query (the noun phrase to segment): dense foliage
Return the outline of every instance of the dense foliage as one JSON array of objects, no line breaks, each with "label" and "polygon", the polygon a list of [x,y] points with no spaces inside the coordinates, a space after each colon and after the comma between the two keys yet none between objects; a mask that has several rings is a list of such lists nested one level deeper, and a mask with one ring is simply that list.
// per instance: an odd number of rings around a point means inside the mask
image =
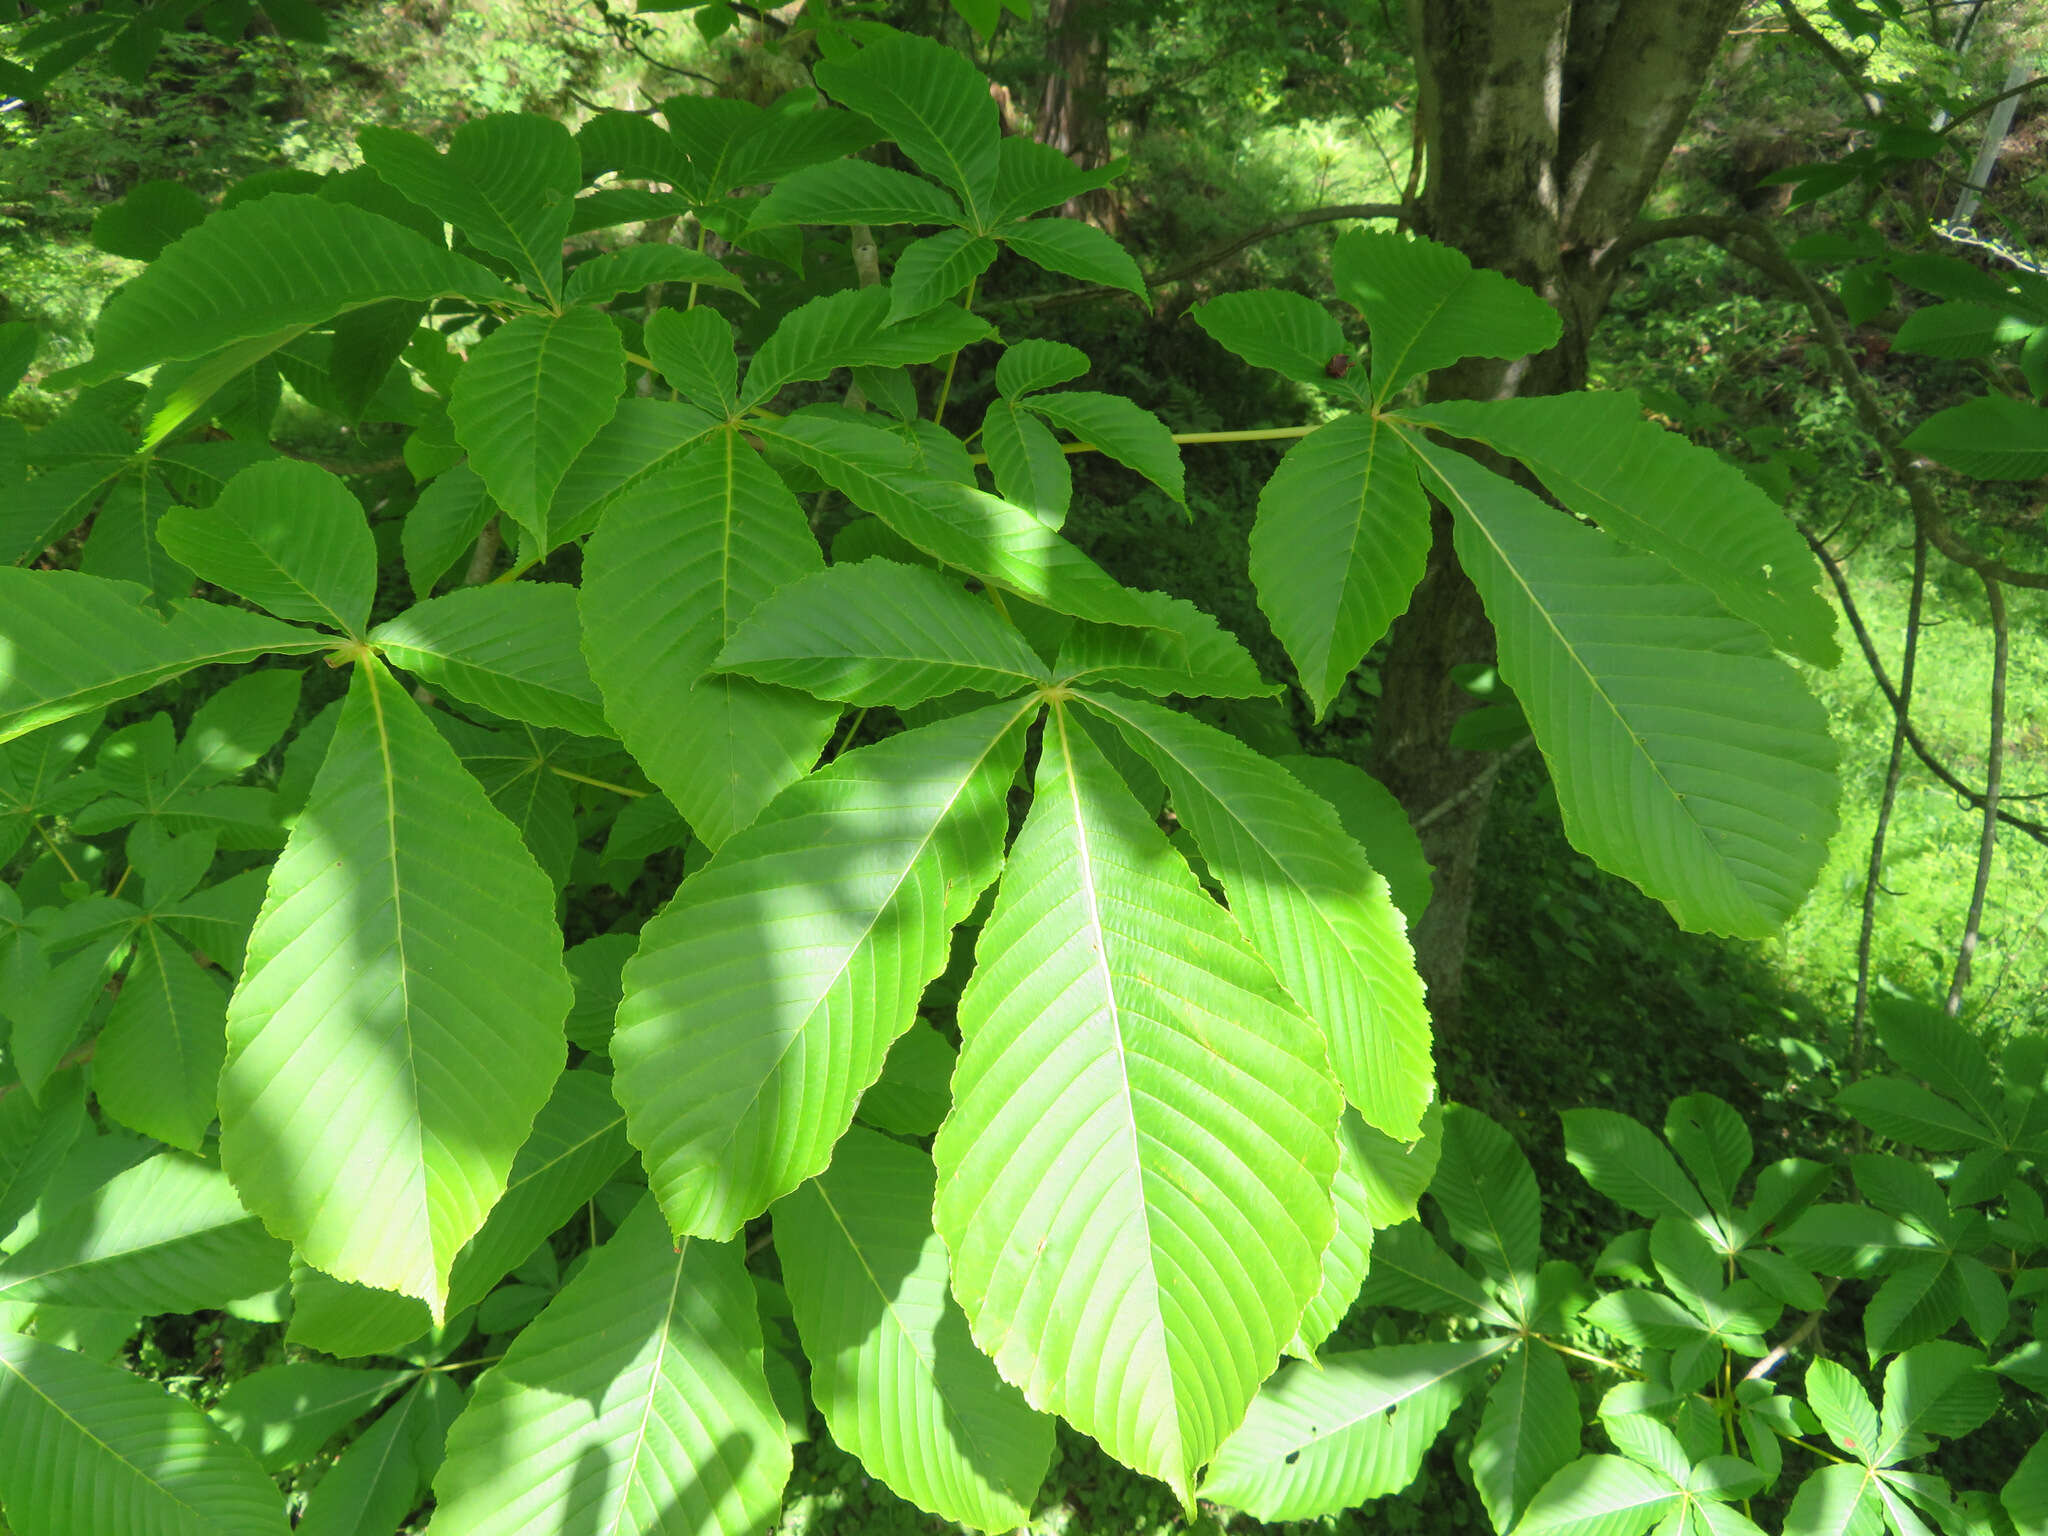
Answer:
[{"label": "dense foliage", "polygon": [[[1209,296],[1191,318],[1225,352],[1291,387],[1310,421],[1192,433],[1086,380],[1101,359],[1050,336],[1005,340],[975,300],[1020,265],[1144,300],[1147,279],[1110,233],[1063,212],[1115,179],[1002,127],[989,82],[954,48],[867,21],[821,28],[814,92],[667,98],[656,113],[479,114],[447,140],[365,126],[354,169],[260,173],[214,199],[150,178],[94,219],[99,247],[147,263],[102,308],[89,359],[39,381],[68,402],[35,431],[9,418],[0,558],[0,1508],[22,1533],[284,1530],[278,1483],[348,1431],[297,1516],[310,1531],[756,1531],[773,1520],[812,1409],[867,1473],[921,1510],[987,1531],[1025,1523],[1066,1425],[1173,1495],[1280,1521],[1332,1514],[1408,1486],[1463,1401],[1482,1404],[1460,1463],[1500,1533],[2027,1531],[2048,1517],[2036,1297],[2048,1115],[2038,1038],[1990,1055],[1938,1006],[1880,998],[1876,1040],[1894,1066],[1835,1100],[1892,1150],[1758,1160],[1746,1116],[1709,1092],[1679,1098],[1658,1134],[1611,1108],[1566,1113],[1566,1155],[1614,1214],[1594,1262],[1546,1252],[1536,1174],[1506,1129],[1437,1093],[1429,1015],[1407,934],[1430,900],[1430,870],[1404,808],[1353,764],[1228,728],[1230,707],[1298,688],[1306,719],[1325,717],[1412,599],[1443,517],[1498,638],[1498,668],[1457,728],[1474,751],[1534,742],[1571,845],[1700,933],[1766,938],[1814,888],[1837,826],[1837,748],[1810,679],[1842,654],[1814,554],[1755,475],[1667,428],[1684,405],[1606,389],[1507,400],[1442,398],[1433,375],[1552,349],[1561,318],[1531,290],[1403,229],[1352,229],[1330,246],[1331,304],[1273,288]],[[1190,501],[1184,444],[1288,443],[1257,497],[1247,573],[1275,647],[1182,598],[1117,579],[1068,532],[1078,455],[1102,455],[1176,509]],[[2047,394],[2048,289],[1854,241],[1781,251],[1751,232],[1762,261],[1849,262],[1840,292],[1932,291],[1899,340],[1938,356],[2012,355],[2029,391]],[[294,1357],[243,1376],[207,1412],[114,1362],[141,1318],[217,1311],[282,1327]],[[1996,388],[1938,411],[1892,445],[1986,479],[2040,473],[2048,413]],[[284,389],[338,423],[390,432],[417,494],[398,519],[275,440]],[[1828,1307],[1860,1316],[1867,1370],[1793,1359]],[[1790,177],[1810,199],[1915,158],[1899,139],[1867,159]],[[967,433],[954,386],[969,348],[990,373]],[[25,377],[39,338],[0,326],[0,373]],[[1345,1324],[1360,1301],[1409,1318],[1369,1344]],[[1613,1452],[1583,1454],[1588,1408]]]}]

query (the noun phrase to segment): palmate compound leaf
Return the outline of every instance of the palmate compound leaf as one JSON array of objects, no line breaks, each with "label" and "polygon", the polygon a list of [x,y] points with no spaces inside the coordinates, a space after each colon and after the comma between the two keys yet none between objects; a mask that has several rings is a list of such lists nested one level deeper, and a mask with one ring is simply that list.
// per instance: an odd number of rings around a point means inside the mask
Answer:
[{"label": "palmate compound leaf", "polygon": [[156,536],[165,549],[203,579],[263,607],[283,619],[322,625],[359,638],[367,622],[377,582],[377,550],[363,507],[338,476],[299,460],[275,460],[255,464],[234,476],[210,507],[173,507],[157,525]]},{"label": "palmate compound leaf", "polygon": [[151,1536],[283,1536],[288,1529],[281,1495],[251,1454],[233,1443],[191,1403],[122,1369],[20,1333],[0,1332],[0,1507],[19,1536],[79,1536],[83,1533],[149,1532]]},{"label": "palmate compound leaf", "polygon": [[574,587],[558,583],[523,582],[464,588],[418,604],[376,628],[368,639],[394,664],[413,672],[432,687],[506,718],[599,738],[613,735],[580,647],[580,626]]},{"label": "palmate compound leaf", "polygon": [[313,195],[278,193],[224,207],[177,241],[105,305],[95,328],[95,352],[87,363],[48,377],[46,386],[60,388],[104,382],[162,362],[202,357],[251,338],[273,337],[279,347],[317,323],[354,308],[392,298],[424,300],[451,294],[482,301],[506,296],[504,285],[485,268],[431,243],[387,218]]},{"label": "palmate compound leaf", "polygon": [[220,1084],[222,1162],[248,1207],[327,1274],[420,1297],[439,1316],[454,1255],[482,1224],[565,1059],[562,1024],[571,1000],[551,886],[517,836],[401,685],[373,659],[362,659],[309,799],[274,870],[228,1017],[229,1053]]},{"label": "palmate compound leaf", "polygon": [[1403,414],[1462,438],[1475,439],[1526,464],[1563,505],[1592,519],[1625,544],[1661,557],[1681,574],[1709,589],[1728,611],[1757,625],[1775,645],[1817,666],[1832,667],[1839,659],[1833,610],[1815,587],[1819,572],[1813,557],[1784,511],[1731,463],[1644,419],[1640,399],[1631,391],[1586,391],[1573,394],[1488,401],[1447,401]]},{"label": "palmate compound leaf", "polygon": [[1317,1033],[1147,816],[1077,720],[1056,704],[1045,728],[1033,805],[1017,840],[958,1010],[964,1045],[954,1081],[955,1108],[933,1147],[939,1174],[937,1225],[951,1255],[953,1284],[980,1345],[1034,1406],[1063,1415],[1127,1464],[1164,1479],[1189,1503],[1195,1473],[1240,1420],[1319,1286],[1319,1259],[1334,1229],[1330,1189],[1341,1101]]},{"label": "palmate compound leaf", "polygon": [[749,1536],[773,1523],[790,1466],[789,1443],[764,1375],[756,1298],[738,1248],[689,1238],[673,1245],[654,1199],[647,1197],[479,1382],[468,1406],[449,1432],[446,1457],[436,1478],[432,1536],[524,1536],[537,1530],[642,1533],[646,1536]]},{"label": "palmate compound leaf", "polygon": [[1659,900],[1688,928],[1738,937],[1764,937],[1787,918],[1814,883],[1836,824],[1836,754],[1823,709],[1794,671],[1772,654],[1764,636],[1658,558],[1631,552],[1459,453],[1441,450],[1416,433],[1408,437],[1434,492],[1453,508],[1459,560],[1478,588],[1498,637],[1501,676],[1514,688],[1552,773],[1567,835],[1582,852]]},{"label": "palmate compound leaf", "polygon": [[1177,818],[1191,830],[1211,870],[1222,883],[1239,926],[1325,1036],[1333,1067],[1347,1097],[1373,1127],[1400,1140],[1414,1140],[1434,1090],[1429,1023],[1403,920],[1380,880],[1330,808],[1285,770],[1214,727],[1143,700],[1108,694],[1082,696],[1088,707],[1108,717],[1166,781]]},{"label": "palmate compound leaf", "polygon": [[1261,605],[1295,665],[1315,711],[1321,715],[1364,655],[1406,607],[1413,589],[1422,576],[1431,540],[1429,506],[1416,479],[1413,457],[1400,435],[1376,417],[1356,414],[1336,417],[1290,449],[1263,490],[1250,544],[1250,569]]},{"label": "palmate compound leaf", "polygon": [[728,641],[716,664],[721,669],[861,706],[907,706],[963,690],[1005,696],[1051,680],[1042,662],[1017,630],[1001,621],[993,607],[933,571],[880,558],[831,568],[785,586],[757,606]]},{"label": "palmate compound leaf", "polygon": [[279,1288],[288,1277],[289,1248],[268,1234],[240,1204],[221,1170],[184,1153],[166,1152],[119,1173],[78,1202],[48,1218],[32,1240],[0,1262],[0,1301],[88,1307],[138,1314],[199,1311]]},{"label": "palmate compound leaf", "polygon": [[1331,1354],[1316,1362],[1291,1363],[1260,1391],[1243,1423],[1218,1452],[1200,1486],[1202,1498],[1238,1506],[1266,1521],[1312,1519],[1403,1489],[1414,1480],[1422,1458],[1470,1386],[1478,1367],[1510,1346],[1510,1339],[1489,1337],[1450,1343],[1427,1343]]},{"label": "palmate compound leaf", "polygon": [[674,1231],[722,1239],[827,1165],[864,1089],[880,1075],[891,1043],[912,1024],[919,995],[946,964],[950,935],[997,873],[1008,823],[1006,801],[1036,702],[1025,699],[952,717],[847,754],[786,790],[709,864],[686,879],[671,904],[644,927],[639,951],[623,972],[624,995],[611,1047],[629,1130]]},{"label": "palmate compound leaf", "polygon": [[134,694],[200,665],[246,661],[265,654],[302,654],[329,648],[333,638],[224,605],[195,600],[174,603],[167,617],[150,607],[147,587],[70,572],[50,572],[0,566],[0,742]]},{"label": "palmate compound leaf", "polygon": [[1053,1420],[1033,1411],[972,1342],[964,1315],[948,1291],[945,1249],[930,1224],[935,1174],[925,1152],[858,1127],[841,1140],[829,1169],[778,1203],[773,1212],[776,1242],[799,1336],[812,1365],[809,1391],[837,1441],[898,1494],[934,1514],[989,1532],[1023,1526],[1053,1450]]},{"label": "palmate compound leaf", "polygon": [[718,432],[685,452],[675,468],[640,482],[613,502],[585,550],[581,605],[584,651],[610,721],[642,767],[706,844],[715,848],[753,820],[764,804],[813,765],[839,712],[799,692],[707,670],[744,618],[771,592],[824,567],[802,511],[781,481],[732,430]]}]

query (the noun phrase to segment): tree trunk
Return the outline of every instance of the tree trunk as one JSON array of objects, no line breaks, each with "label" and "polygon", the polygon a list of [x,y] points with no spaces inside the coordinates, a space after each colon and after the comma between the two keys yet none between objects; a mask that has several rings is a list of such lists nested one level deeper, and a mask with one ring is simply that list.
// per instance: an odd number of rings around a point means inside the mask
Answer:
[{"label": "tree trunk", "polygon": [[[1106,115],[1108,19],[1104,0],[1051,0],[1047,18],[1047,70],[1037,118],[1037,140],[1060,151],[1084,169],[1100,166],[1110,159]],[[1106,226],[1111,223],[1112,203],[1105,189],[1068,200],[1060,213]]]},{"label": "tree trunk", "polygon": [[[1487,399],[1575,391],[1587,381],[1587,343],[1611,293],[1611,279],[1594,273],[1593,261],[1633,223],[1694,103],[1739,0],[1674,5],[1668,0],[1410,0],[1427,168],[1420,221],[1422,232],[1542,293],[1563,317],[1562,340],[1548,353],[1510,363],[1476,358],[1432,377],[1433,398]],[[1434,869],[1434,897],[1413,938],[1438,1032],[1450,1038],[1461,1028],[1464,964],[1479,848],[1492,782],[1493,755],[1451,748],[1450,730],[1470,702],[1450,680],[1453,665],[1491,660],[1494,640],[1475,589],[1455,562],[1448,514],[1438,508],[1427,574],[1391,637],[1373,738],[1374,768],[1415,820]]]}]

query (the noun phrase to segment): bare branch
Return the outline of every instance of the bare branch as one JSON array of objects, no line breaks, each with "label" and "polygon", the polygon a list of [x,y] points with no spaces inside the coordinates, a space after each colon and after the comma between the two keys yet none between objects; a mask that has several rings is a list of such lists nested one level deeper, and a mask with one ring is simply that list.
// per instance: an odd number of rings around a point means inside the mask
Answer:
[{"label": "bare branch", "polygon": [[1777,0],[1778,6],[1787,23],[1787,30],[1818,52],[1823,58],[1848,84],[1867,114],[1874,117],[1882,111],[1882,100],[1873,89],[1863,69],[1818,31],[1792,0]]},{"label": "bare branch", "polygon": [[[1813,548],[1841,601],[1844,613],[1872,674],[1895,714],[1905,716],[1899,691],[1892,684],[1838,561],[1812,533],[1802,529],[1809,546]],[[1965,782],[1934,755],[1907,716],[1906,741],[1920,760],[1937,779],[1970,806],[1981,810],[1986,797]],[[2048,825],[2013,814],[2000,805],[1998,819],[2048,848]],[[2023,798],[2005,794],[2000,800]]]},{"label": "bare branch", "polygon": [[1959,1014],[1979,936],[1996,846],[1998,811],[2003,761],[2005,704],[2009,642],[2007,616],[2002,587],[1993,577],[1982,576],[1990,611],[1993,635],[1993,654],[1983,823],[1974,884],[1945,1010],[1952,1017]]},{"label": "bare branch", "polygon": [[1860,1078],[1863,1064],[1877,901],[1882,881],[1885,847],[1902,773],[1910,721],[1910,705],[1916,670],[1927,573],[1927,540],[1915,535],[1913,572],[1902,651],[1900,686],[1894,698],[1894,719],[1887,771],[1871,841],[1861,911],[1847,1073],[1852,1083]]},{"label": "bare branch", "polygon": [[[1907,494],[1916,525],[1939,553],[1956,563],[2006,585],[2048,590],[2048,574],[2020,569],[1976,551],[1953,530],[1937,502],[1920,460],[1905,448],[1902,437],[1855,361],[1826,296],[1784,251],[1763,221],[1747,216],[1701,217],[1665,222],[1686,227],[1671,231],[1705,237],[1769,274],[1807,309],[1837,378],[1854,405],[1860,425],[1876,441],[1894,477]],[[1643,243],[1640,229],[1614,245],[1614,252]],[[1599,259],[1603,265],[1616,258],[1604,252]]]}]

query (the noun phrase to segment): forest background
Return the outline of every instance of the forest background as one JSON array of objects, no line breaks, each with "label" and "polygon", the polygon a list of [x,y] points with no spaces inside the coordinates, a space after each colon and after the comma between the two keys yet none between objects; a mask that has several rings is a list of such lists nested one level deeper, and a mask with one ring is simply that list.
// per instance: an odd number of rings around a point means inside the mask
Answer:
[{"label": "forest background", "polygon": [[[1892,753],[1893,707],[1854,650],[1838,669],[1806,668],[1842,752],[1841,827],[1815,890],[1776,937],[1750,943],[1695,935],[1566,843],[1553,793],[1511,707],[1474,746],[1486,811],[1458,1024],[1437,1042],[1442,1097],[1478,1106],[1512,1130],[1546,1189],[1549,1251],[1590,1256],[1605,1238],[1609,1207],[1568,1171],[1559,1112],[1594,1104],[1655,1124],[1678,1094],[1717,1093],[1780,1153],[1809,1153],[1848,1135],[1829,1104],[1844,1079],[1861,984],[1940,999],[1970,929],[1974,972],[1960,1018],[1993,1045],[2048,1032],[2048,847],[2008,828],[1978,917],[1967,921],[1980,868],[1980,809],[1907,754],[1874,901],[1868,866]],[[960,48],[998,87],[1006,132],[1039,137],[1088,164],[1127,156],[1122,178],[1070,208],[1117,236],[1148,276],[1149,300],[999,267],[981,294],[1007,340],[1055,336],[1096,358],[1094,385],[1138,398],[1181,432],[1226,432],[1300,417],[1305,391],[1240,367],[1188,318],[1201,300],[1247,287],[1327,295],[1331,241],[1351,212],[1412,197],[1416,93],[1405,18],[1381,5],[1053,0],[1027,16],[926,2],[861,7],[859,13]],[[39,381],[88,355],[94,316],[148,248],[147,218],[267,174],[327,173],[356,163],[355,132],[373,122],[441,139],[486,112],[543,112],[569,123],[703,89],[767,104],[809,81],[801,10],[412,0],[392,5],[212,6],[133,56],[88,52],[34,98],[0,102],[0,321],[33,320],[41,345],[7,412],[41,428],[67,404]],[[2048,58],[2048,18],[2026,4],[1931,4],[1908,19],[1804,2],[1743,6],[1644,211],[1653,218],[1747,214],[1813,252],[1868,225],[1899,250],[1928,249],[2000,266],[2048,248],[2048,104],[2020,95],[1975,221],[1991,252],[1929,233],[1964,192],[1988,113],[1963,119],[1926,154],[1886,162],[1883,180],[1798,181],[1874,143],[1873,97],[1996,97],[2014,63]],[[1663,420],[1742,467],[1825,551],[1877,655],[1896,672],[1912,597],[1913,514],[1804,306],[1715,242],[1668,240],[1637,253],[1589,348],[1592,384],[1636,389]],[[1269,678],[1292,674],[1252,596],[1245,553],[1258,495],[1286,443],[1186,451],[1188,514],[1133,473],[1096,455],[1076,458],[1068,533],[1116,577],[1191,599],[1248,641]],[[1920,630],[1913,720],[1926,755],[1978,786],[1990,767],[1994,631],[1982,584],[1967,570],[1936,561]],[[1930,356],[1893,343],[1920,298],[1902,292],[1845,323],[1866,386],[1901,431],[2013,372],[1997,359]],[[2048,795],[2048,610],[2038,589],[2007,592],[2001,760],[2005,804],[2026,819]],[[417,487],[390,428],[344,428],[285,390],[274,435],[287,452],[351,478],[390,561]],[[127,1346],[134,1366],[209,1406],[239,1377],[285,1357],[276,1328],[219,1313],[158,1319]],[[1179,1519],[1167,1492],[1067,1436],[1038,1505],[1044,1531],[1150,1531]],[[878,1532],[941,1528],[888,1494],[822,1432],[800,1447],[783,1529]],[[1299,696],[1230,706],[1219,721],[1263,749],[1367,761],[1380,679],[1375,651],[1318,720]],[[1933,469],[1943,495],[1983,549],[2039,567],[2044,513],[2038,481],[1984,482]],[[1418,1493],[1330,1521],[1334,1529],[1483,1529],[1485,1518],[1450,1466],[1470,1445],[1453,1433],[1425,1467]],[[952,387],[977,405],[995,386],[970,351]],[[853,254],[822,241],[804,278],[826,286]],[[1482,701],[1507,700],[1488,670],[1463,679]]]}]

